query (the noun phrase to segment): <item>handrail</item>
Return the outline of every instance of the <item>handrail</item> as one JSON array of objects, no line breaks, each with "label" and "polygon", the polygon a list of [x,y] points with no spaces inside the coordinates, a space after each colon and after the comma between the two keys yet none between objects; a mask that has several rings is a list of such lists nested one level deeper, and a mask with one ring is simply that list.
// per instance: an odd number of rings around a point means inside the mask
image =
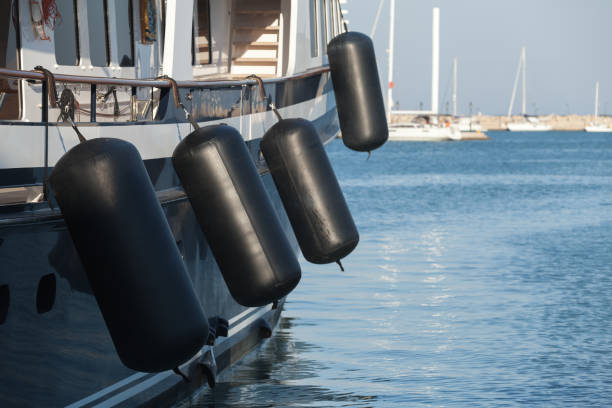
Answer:
[{"label": "handrail", "polygon": [[[172,86],[170,80],[164,79],[131,79],[100,77],[72,75],[58,74],[53,74],[56,82],[98,85],[107,85],[137,87],[145,87],[168,88]],[[235,86],[250,85],[256,85],[257,81],[253,79],[245,79],[238,80],[218,80],[196,81],[177,81],[178,88],[223,88]],[[0,68],[0,77],[44,81],[46,77],[41,72],[35,71],[25,71]],[[283,77],[279,77],[264,79],[264,83],[275,83],[290,80],[304,78],[331,71],[328,65],[317,68],[308,70],[301,73]]]}]

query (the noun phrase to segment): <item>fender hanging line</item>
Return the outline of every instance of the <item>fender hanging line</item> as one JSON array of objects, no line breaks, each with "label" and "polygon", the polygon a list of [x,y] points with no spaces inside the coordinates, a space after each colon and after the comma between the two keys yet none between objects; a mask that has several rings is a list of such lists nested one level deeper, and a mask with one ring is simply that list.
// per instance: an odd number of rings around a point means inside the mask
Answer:
[{"label": "fender hanging line", "polygon": [[44,165],[43,188],[43,198],[49,205],[51,210],[54,211],[53,205],[49,199],[48,184],[48,139],[48,129],[49,125],[48,116],[48,100],[56,100],[55,85],[52,74],[47,70],[40,66],[36,66],[35,70],[42,72],[45,77],[43,84],[43,93],[47,90],[48,96],[43,94],[42,118],[44,122]]},{"label": "fender hanging line", "polygon": [[70,89],[65,88],[60,96],[60,99],[58,103],[58,107],[60,108],[60,114],[58,117],[58,122],[60,118],[64,122],[69,122],[76,133],[80,143],[82,143],[86,141],[85,137],[81,134],[74,121],[74,114],[76,102],[74,95]]},{"label": "fender hanging line", "polygon": [[338,7],[338,9],[340,13],[340,17],[342,21],[345,31],[345,32],[349,32],[348,26],[343,14],[342,9],[341,7]]},{"label": "fender hanging line", "polygon": [[[59,108],[60,112],[57,121],[62,120],[62,122],[69,122],[75,132],[76,133],[80,143],[86,141],[86,139],[78,129],[74,121],[74,113],[76,101],[72,92],[67,87],[63,90],[58,102],[56,83],[53,73],[41,66],[36,66],[33,70],[40,72],[45,76],[45,80],[47,84],[48,97],[50,106],[52,108]],[[46,133],[48,138],[48,119],[46,125]]]},{"label": "fender hanging line", "polygon": [[185,383],[189,383],[191,382],[188,376],[182,372],[179,368],[180,367],[175,367],[172,371],[181,377]]},{"label": "fender hanging line", "polygon": [[180,94],[178,88],[177,81],[167,75],[163,75],[156,78],[157,79],[162,79],[167,80],[170,84],[172,89],[175,107],[180,108],[184,111],[187,119],[195,130],[199,129],[200,127],[193,117],[189,111],[185,106],[180,99]]},{"label": "fender hanging line", "polygon": [[246,79],[252,79],[256,81],[257,81],[260,90],[260,94],[261,100],[265,103],[270,107],[277,117],[279,121],[283,120],[274,103],[270,100],[268,98],[265,94],[264,84],[262,78],[254,74],[247,76]]}]

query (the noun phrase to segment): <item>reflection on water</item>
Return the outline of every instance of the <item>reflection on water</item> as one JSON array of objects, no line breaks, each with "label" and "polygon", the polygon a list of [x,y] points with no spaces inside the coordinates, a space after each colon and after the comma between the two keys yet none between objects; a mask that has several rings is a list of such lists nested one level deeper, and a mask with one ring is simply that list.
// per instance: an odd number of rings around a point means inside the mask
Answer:
[{"label": "reflection on water", "polygon": [[606,135],[549,132],[545,134],[493,134],[490,142],[443,143],[389,143],[365,161],[365,156],[347,151],[338,140],[329,146],[329,153],[362,237],[359,246],[344,262],[347,272],[341,273],[335,265],[322,266],[303,263],[303,281],[290,296],[276,335],[233,369],[223,375],[214,391],[205,390],[191,405],[201,407],[451,406],[609,406],[612,399],[612,295],[612,138]]},{"label": "reflection on water", "polygon": [[377,397],[350,393],[337,392],[329,388],[322,382],[316,380],[318,373],[332,368],[324,362],[309,358],[307,354],[321,352],[320,346],[297,340],[292,333],[295,327],[296,319],[292,317],[282,317],[274,336],[239,364],[220,376],[218,385],[212,391],[206,390],[191,404],[185,405],[197,407],[268,407],[273,406],[284,407],[300,405],[300,401],[306,401],[313,406],[336,404],[340,406],[367,406],[370,402],[375,401]]}]

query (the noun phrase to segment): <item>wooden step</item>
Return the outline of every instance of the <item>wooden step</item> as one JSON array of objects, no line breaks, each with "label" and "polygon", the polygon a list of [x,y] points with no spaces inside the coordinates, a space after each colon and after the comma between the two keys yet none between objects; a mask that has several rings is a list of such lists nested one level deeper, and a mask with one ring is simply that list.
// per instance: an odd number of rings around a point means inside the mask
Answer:
[{"label": "wooden step", "polygon": [[264,27],[252,25],[236,25],[232,28],[235,30],[250,31],[264,31],[273,32],[278,31],[280,30],[280,26],[270,26]]},{"label": "wooden step", "polygon": [[269,15],[276,16],[280,15],[280,10],[257,10],[255,9],[251,10],[242,9],[234,11],[235,14],[244,15]]},{"label": "wooden step", "polygon": [[206,37],[196,37],[195,42],[196,45],[199,46],[208,46],[209,43]]},{"label": "wooden step", "polygon": [[253,64],[272,64],[272,63],[276,64],[278,60],[277,58],[238,58],[233,60],[233,63],[238,64],[246,64],[244,65]]},{"label": "wooden step", "polygon": [[256,42],[248,41],[235,41],[234,44],[246,46],[256,48],[263,47],[261,48],[272,47],[277,47],[279,43],[277,42]]}]

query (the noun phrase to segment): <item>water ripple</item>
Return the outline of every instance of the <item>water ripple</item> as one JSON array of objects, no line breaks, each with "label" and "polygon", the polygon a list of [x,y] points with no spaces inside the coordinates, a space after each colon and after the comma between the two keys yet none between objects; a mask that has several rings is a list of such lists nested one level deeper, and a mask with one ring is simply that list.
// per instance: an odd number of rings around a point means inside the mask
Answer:
[{"label": "water ripple", "polygon": [[254,354],[223,375],[214,391],[205,390],[191,405],[199,407],[405,407],[609,406],[612,399],[612,226],[612,137],[592,134],[551,132],[541,135],[493,134],[490,142],[437,144],[421,143],[391,143],[374,152],[367,163],[337,142],[330,144],[329,154],[361,233],[361,241],[355,252],[344,260],[345,274],[332,265],[313,265],[302,262],[303,277],[299,287],[290,295],[277,333]]}]

